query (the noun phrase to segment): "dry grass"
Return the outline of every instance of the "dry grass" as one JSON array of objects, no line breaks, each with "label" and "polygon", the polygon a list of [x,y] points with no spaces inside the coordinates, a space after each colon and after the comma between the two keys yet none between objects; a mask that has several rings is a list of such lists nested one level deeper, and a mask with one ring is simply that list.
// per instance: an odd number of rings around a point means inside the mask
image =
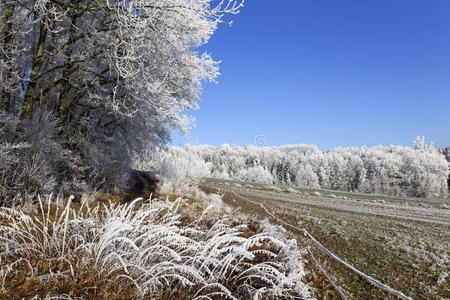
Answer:
[{"label": "dry grass", "polygon": [[[47,199],[28,209],[28,213],[16,208],[0,208],[0,298],[10,299],[58,297],[62,299],[247,299],[302,299],[308,295],[308,286],[303,283],[304,274],[301,252],[294,242],[285,238],[274,226],[251,218],[238,218],[234,215],[218,215],[221,209],[214,211],[214,209],[193,211],[191,207],[195,200],[157,201],[144,202],[139,200],[124,204],[116,203],[100,204],[105,201],[100,196],[100,203],[88,205],[88,199],[73,203],[57,199]],[[203,198],[200,207],[206,204]]]}]

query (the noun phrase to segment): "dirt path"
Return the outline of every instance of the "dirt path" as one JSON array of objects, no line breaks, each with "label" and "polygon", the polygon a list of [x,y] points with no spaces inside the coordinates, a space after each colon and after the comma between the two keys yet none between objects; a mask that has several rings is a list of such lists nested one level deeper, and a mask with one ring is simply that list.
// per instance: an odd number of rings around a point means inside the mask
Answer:
[{"label": "dirt path", "polygon": [[[256,215],[263,218],[268,217],[262,210],[233,196],[232,192],[261,203],[283,220],[289,223],[306,229],[328,249],[360,270],[393,288],[397,289],[416,299],[435,299],[450,298],[449,270],[450,238],[450,210],[436,205],[421,202],[395,199],[371,197],[324,195],[317,193],[300,193],[276,191],[247,186],[243,187],[217,183],[205,183],[200,187],[206,191],[223,193],[225,202],[234,207],[240,207],[243,212]],[[327,256],[311,246],[315,255],[351,299],[385,299],[391,296],[367,283],[361,278]],[[330,299],[339,296],[326,280],[318,283],[314,281],[314,286],[317,290],[316,297]],[[291,236],[296,238],[300,243],[311,244],[305,237],[297,232],[287,231]]]}]

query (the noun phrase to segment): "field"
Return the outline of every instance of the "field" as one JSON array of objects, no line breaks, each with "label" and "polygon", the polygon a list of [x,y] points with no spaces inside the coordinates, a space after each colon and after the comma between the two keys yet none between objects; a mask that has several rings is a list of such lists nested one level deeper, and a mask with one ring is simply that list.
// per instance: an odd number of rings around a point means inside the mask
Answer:
[{"label": "field", "polygon": [[[205,192],[219,192],[223,194],[223,200],[232,207],[261,218],[270,218],[262,209],[237,197],[233,193],[262,204],[270,211],[284,221],[306,230],[333,253],[358,269],[387,285],[402,292],[415,299],[441,299],[450,298],[449,268],[450,238],[450,206],[449,199],[426,199],[394,197],[309,189],[295,189],[277,186],[267,186],[249,183],[209,179],[204,179],[200,186]],[[286,235],[297,239],[299,245],[310,246],[313,254],[331,277],[349,298],[366,299],[385,299],[394,297],[368,283],[361,277],[323,253],[316,247],[300,232],[286,228]],[[340,298],[339,294],[312,261],[310,256],[306,256],[307,264],[311,271],[308,281],[316,290],[314,295],[319,299]]]}]

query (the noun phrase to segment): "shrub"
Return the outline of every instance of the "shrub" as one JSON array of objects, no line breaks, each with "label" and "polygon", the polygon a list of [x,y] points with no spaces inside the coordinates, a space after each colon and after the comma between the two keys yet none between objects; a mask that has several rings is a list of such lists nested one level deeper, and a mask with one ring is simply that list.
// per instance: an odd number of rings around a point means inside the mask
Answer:
[{"label": "shrub", "polygon": [[128,204],[119,205],[111,204],[91,208],[83,203],[76,208],[71,203],[72,197],[64,207],[59,197],[54,202],[49,198],[46,202],[39,200],[38,214],[29,215],[15,208],[0,208],[0,274],[2,293],[7,297],[18,290],[13,283],[28,276],[28,284],[23,285],[23,291],[31,287],[26,296],[48,297],[55,295],[83,296],[94,299],[102,295],[111,299],[134,298],[208,299],[224,298],[237,299],[266,299],[272,297],[278,299],[304,298],[308,296],[308,287],[301,281],[305,273],[300,258],[301,254],[294,241],[287,240],[268,223],[248,223],[226,216],[218,220],[204,217],[193,221],[183,221],[183,216],[175,211],[183,200],[179,199],[170,205],[158,202],[144,204],[138,199]]},{"label": "shrub", "polygon": [[48,194],[54,192],[60,192],[64,194],[81,192],[84,188],[80,169],[75,166],[72,152],[63,149],[57,138],[56,125],[51,116],[47,115],[42,116],[37,114],[33,116],[31,121],[25,125],[20,123],[19,119],[15,114],[0,112],[0,205],[10,205],[19,200],[27,200],[35,198],[39,194]]}]

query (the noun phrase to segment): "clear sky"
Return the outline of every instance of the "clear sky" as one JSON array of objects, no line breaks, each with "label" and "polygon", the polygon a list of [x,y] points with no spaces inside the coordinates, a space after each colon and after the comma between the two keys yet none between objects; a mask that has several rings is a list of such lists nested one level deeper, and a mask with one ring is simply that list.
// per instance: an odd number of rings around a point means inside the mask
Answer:
[{"label": "clear sky", "polygon": [[173,135],[173,145],[181,145],[185,143],[219,145],[225,143],[241,145],[253,144],[256,136],[265,135],[269,145],[296,144],[315,144],[324,150],[337,146],[410,145],[416,136],[424,136],[439,147],[450,146],[450,0],[380,0],[372,1],[350,0],[247,0],[239,15],[235,16],[233,26],[221,26],[205,48],[217,60],[221,60],[221,75],[218,79],[219,84],[205,84],[199,111],[192,113],[197,122],[188,139]]}]

